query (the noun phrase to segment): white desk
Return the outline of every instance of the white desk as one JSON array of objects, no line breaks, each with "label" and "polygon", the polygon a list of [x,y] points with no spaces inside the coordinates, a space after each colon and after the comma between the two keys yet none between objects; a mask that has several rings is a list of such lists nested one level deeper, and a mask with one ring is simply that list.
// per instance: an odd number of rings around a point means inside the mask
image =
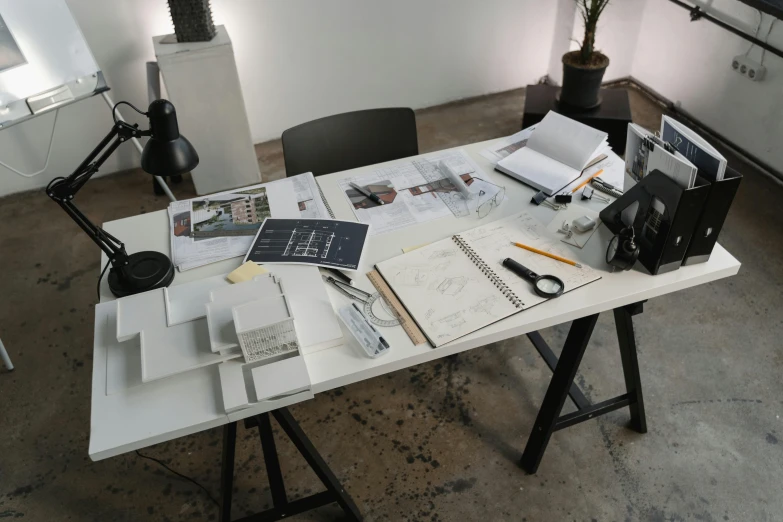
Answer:
[{"label": "white desk", "polygon": [[[717,244],[709,261],[653,277],[636,269],[628,272],[610,273],[604,261],[605,249],[611,235],[603,225],[577,256],[594,268],[603,271],[601,280],[489,326],[437,349],[426,344],[414,346],[400,327],[383,330],[393,349],[379,359],[369,359],[348,346],[339,346],[306,356],[314,394],[506,339],[737,274],[741,263]],[[89,454],[93,460],[99,460],[229,423],[222,406],[217,366],[202,368],[166,379],[106,395],[106,349],[96,348],[94,356],[91,430]],[[354,285],[370,291],[373,287],[364,275],[378,262],[400,254],[402,248],[440,239],[477,226],[478,217],[459,218],[449,217],[370,238],[361,268],[355,277]],[[106,230],[124,242],[129,253],[151,249],[169,254],[169,233],[166,211],[159,211],[104,224]],[[556,213],[545,207],[533,207],[529,202],[534,190],[493,170],[492,165],[478,153],[491,142],[483,142],[464,147],[482,169],[488,180],[507,187],[506,201],[485,220],[493,220],[527,209],[544,222],[550,221]],[[338,188],[337,179],[378,168],[373,166],[320,177],[318,182],[338,219],[355,220],[348,201]],[[173,285],[229,272],[240,264],[240,257],[177,274]],[[105,335],[109,317],[96,312],[96,336]],[[330,289],[330,298],[339,306],[347,303],[344,297]],[[101,301],[113,299],[104,279],[101,288]],[[599,211],[603,206],[596,201],[578,202]]]}]

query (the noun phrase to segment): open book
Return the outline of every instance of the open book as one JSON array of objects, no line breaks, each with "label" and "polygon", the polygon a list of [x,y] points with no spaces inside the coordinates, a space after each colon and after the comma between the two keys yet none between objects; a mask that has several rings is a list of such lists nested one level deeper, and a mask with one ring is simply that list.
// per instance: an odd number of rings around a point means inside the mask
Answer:
[{"label": "open book", "polygon": [[511,242],[520,242],[573,260],[575,254],[565,247],[538,221],[525,211],[518,214],[481,226],[377,264],[377,269],[392,289],[431,343],[437,347],[546,300],[535,293],[531,284],[503,267],[502,262],[508,256],[541,275],[553,275],[563,280],[567,292],[599,279],[600,275],[590,267],[577,268],[513,246]]},{"label": "open book", "polygon": [[592,159],[608,148],[606,133],[592,128],[564,116],[550,111],[538,125],[528,140],[526,146],[509,155],[497,163],[496,169],[551,196],[561,190],[579,177]]}]

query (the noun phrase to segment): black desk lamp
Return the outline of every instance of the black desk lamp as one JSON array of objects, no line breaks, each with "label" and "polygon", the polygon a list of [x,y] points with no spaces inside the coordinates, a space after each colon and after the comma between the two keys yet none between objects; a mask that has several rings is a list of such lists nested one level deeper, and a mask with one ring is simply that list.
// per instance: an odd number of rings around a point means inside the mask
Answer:
[{"label": "black desk lamp", "polygon": [[165,100],[156,100],[150,104],[146,114],[126,102],[119,102],[114,108],[121,104],[126,104],[149,118],[150,130],[139,130],[138,124],[131,125],[114,118],[114,125],[109,133],[68,178],[59,177],[52,180],[46,188],[47,195],[59,204],[65,211],[107,255],[112,266],[108,278],[109,287],[115,296],[121,297],[168,286],[174,278],[174,266],[170,259],[162,253],[150,251],[127,254],[123,243],[92,223],[76,207],[72,201],[75,195],[120,145],[131,138],[150,137],[143,150],[141,158],[142,169],[147,173],[158,176],[178,175],[190,171],[198,165],[199,159],[195,150],[188,140],[179,134],[175,108],[171,103]]}]

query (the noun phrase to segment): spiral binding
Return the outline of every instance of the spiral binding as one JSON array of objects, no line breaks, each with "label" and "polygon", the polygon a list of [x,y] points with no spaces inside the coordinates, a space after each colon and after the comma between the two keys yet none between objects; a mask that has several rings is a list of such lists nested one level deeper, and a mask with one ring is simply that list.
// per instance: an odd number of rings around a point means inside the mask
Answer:
[{"label": "spiral binding", "polygon": [[611,189],[606,186],[598,180],[594,179],[591,184],[594,189],[614,197],[619,197],[623,195],[623,192],[617,189]]},{"label": "spiral binding", "polygon": [[317,180],[315,180],[320,194],[320,196],[331,218],[334,219],[335,217],[333,212],[325,196]]},{"label": "spiral binding", "polygon": [[494,271],[469,245],[461,236],[457,235],[451,237],[456,242],[459,247],[490,280],[516,308],[521,308],[525,305],[521,300],[508,285],[506,285],[503,281]]}]

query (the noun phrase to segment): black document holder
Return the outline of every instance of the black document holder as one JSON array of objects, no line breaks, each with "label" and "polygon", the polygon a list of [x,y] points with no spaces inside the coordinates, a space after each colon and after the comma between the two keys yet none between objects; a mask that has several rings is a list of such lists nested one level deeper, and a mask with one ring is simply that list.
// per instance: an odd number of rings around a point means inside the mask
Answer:
[{"label": "black document holder", "polygon": [[683,265],[689,265],[706,262],[709,258],[716,242],[742,179],[742,175],[732,169],[727,168],[724,178],[720,181],[710,182],[710,190],[684,258]]},{"label": "black document holder", "polygon": [[639,260],[651,274],[665,273],[678,269],[682,263],[711,187],[709,182],[697,176],[694,188],[684,189],[672,179],[656,169],[646,176],[619,198],[601,211],[600,218],[613,233],[617,234],[626,226],[622,219],[623,211],[638,203],[633,219],[636,241],[640,248]]}]

